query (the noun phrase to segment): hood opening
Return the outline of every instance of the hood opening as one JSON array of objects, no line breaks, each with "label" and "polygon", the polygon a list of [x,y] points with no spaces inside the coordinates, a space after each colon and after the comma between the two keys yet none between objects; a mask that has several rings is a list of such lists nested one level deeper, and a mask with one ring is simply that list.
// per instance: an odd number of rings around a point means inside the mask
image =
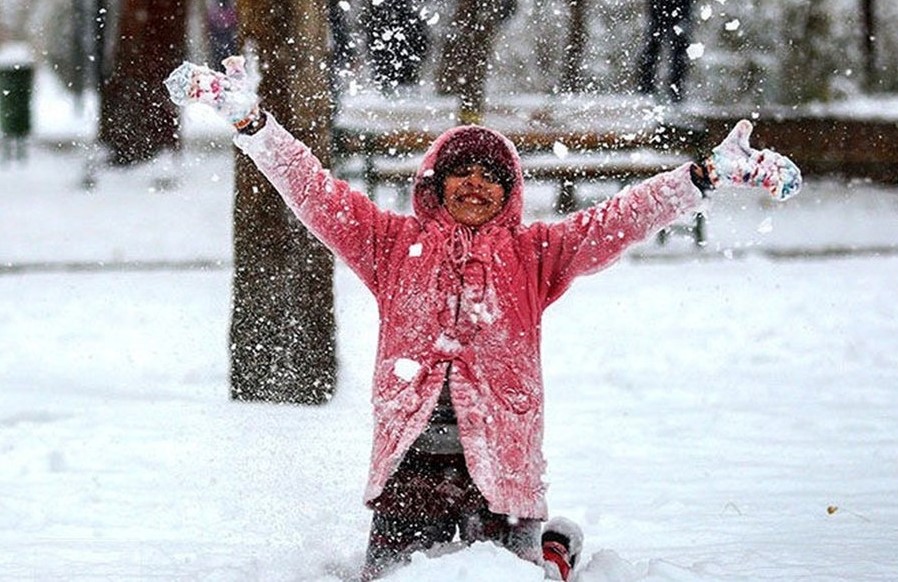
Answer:
[{"label": "hood opening", "polygon": [[415,211],[419,218],[434,218],[441,215],[448,216],[442,209],[442,186],[444,179],[449,172],[461,165],[477,163],[487,167],[497,175],[506,195],[506,201],[502,211],[487,224],[493,224],[498,221],[505,225],[520,224],[522,208],[522,187],[523,181],[519,154],[513,143],[498,132],[484,127],[468,125],[450,129],[435,140],[428,150],[416,176],[413,193]]}]

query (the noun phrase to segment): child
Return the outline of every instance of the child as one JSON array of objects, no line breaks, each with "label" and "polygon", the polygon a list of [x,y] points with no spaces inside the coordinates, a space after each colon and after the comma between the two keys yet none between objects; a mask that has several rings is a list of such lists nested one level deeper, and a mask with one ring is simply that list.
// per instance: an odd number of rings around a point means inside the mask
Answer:
[{"label": "child", "polygon": [[203,102],[211,105],[239,129],[234,143],[253,159],[303,224],[332,250],[362,279],[378,301],[380,324],[373,387],[374,430],[370,472],[364,500],[374,511],[363,579],[373,579],[417,550],[450,541],[457,532],[463,542],[490,540],[566,579],[579,547],[576,525],[557,520],[541,540],[541,523],[548,518],[542,474],[543,394],[540,359],[541,317],[544,309],[564,293],[576,276],[594,273],[618,259],[624,249],[698,206],[702,187],[740,183],[763,185],[782,199],[798,190],[801,178],[796,167],[780,155],[748,149],[749,122],[741,122],[708,164],[686,164],[628,189],[613,199],[550,224],[522,225],[523,183],[520,159],[513,144],[496,132],[476,125],[453,128],[438,138],[427,151],[413,186],[413,217],[382,211],[368,198],[326,171],[308,148],[257,107],[255,95],[245,87],[241,60],[226,60],[227,76],[185,63],[166,81],[176,103]]}]

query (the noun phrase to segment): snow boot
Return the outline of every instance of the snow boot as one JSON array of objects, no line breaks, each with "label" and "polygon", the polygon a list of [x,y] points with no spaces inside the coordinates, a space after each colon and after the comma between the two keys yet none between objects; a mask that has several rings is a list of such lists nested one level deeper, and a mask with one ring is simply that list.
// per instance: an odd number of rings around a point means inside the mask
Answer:
[{"label": "snow boot", "polygon": [[554,570],[557,569],[558,579],[569,581],[582,548],[583,536],[581,528],[575,523],[563,517],[556,517],[547,522],[544,527],[541,540],[547,572],[554,574]]}]

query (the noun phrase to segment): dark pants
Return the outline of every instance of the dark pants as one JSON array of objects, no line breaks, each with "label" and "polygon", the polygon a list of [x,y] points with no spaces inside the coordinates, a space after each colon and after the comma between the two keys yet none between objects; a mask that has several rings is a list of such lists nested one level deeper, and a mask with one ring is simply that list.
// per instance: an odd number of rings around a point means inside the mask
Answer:
[{"label": "dark pants", "polygon": [[669,46],[671,58],[668,82],[666,88],[672,100],[679,101],[683,96],[683,84],[689,65],[687,50],[690,45],[692,0],[648,0],[648,27],[646,33],[645,43],[639,62],[639,74],[638,89],[641,93],[648,94],[654,93],[655,89],[658,64],[664,44]]},{"label": "dark pants", "polygon": [[413,450],[408,453],[398,469],[387,483],[382,494],[370,504],[374,510],[362,580],[370,580],[377,577],[392,565],[408,561],[412,553],[452,541],[457,532],[462,542],[491,541],[499,544],[525,559],[538,562],[541,557],[539,542],[541,527],[540,521],[533,519],[514,519],[507,516],[490,512],[486,501],[470,478],[462,455],[435,455],[420,453]]}]

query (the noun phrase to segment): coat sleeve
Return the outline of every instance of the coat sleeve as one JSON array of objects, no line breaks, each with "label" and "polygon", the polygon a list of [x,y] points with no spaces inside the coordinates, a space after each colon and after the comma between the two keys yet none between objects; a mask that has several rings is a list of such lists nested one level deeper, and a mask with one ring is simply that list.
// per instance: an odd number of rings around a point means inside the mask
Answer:
[{"label": "coat sleeve", "polygon": [[538,267],[539,285],[545,307],[554,301],[568,288],[575,277],[596,272],[614,263],[628,246],[639,242],[684,214],[699,207],[702,200],[700,191],[692,184],[688,163],[673,170],[662,173],[624,190],[609,200],[570,215],[560,222],[542,226],[542,231],[535,237],[540,258]]},{"label": "coat sleeve", "polygon": [[367,196],[351,188],[347,182],[335,178],[325,169],[307,146],[295,138],[274,119],[272,115],[268,114],[266,125],[252,136],[239,134],[233,139],[237,147],[250,157],[262,173],[272,184],[295,215],[303,225],[360,276],[370,289],[376,289],[378,255],[384,243],[390,239],[389,232],[406,218],[381,211]]}]

